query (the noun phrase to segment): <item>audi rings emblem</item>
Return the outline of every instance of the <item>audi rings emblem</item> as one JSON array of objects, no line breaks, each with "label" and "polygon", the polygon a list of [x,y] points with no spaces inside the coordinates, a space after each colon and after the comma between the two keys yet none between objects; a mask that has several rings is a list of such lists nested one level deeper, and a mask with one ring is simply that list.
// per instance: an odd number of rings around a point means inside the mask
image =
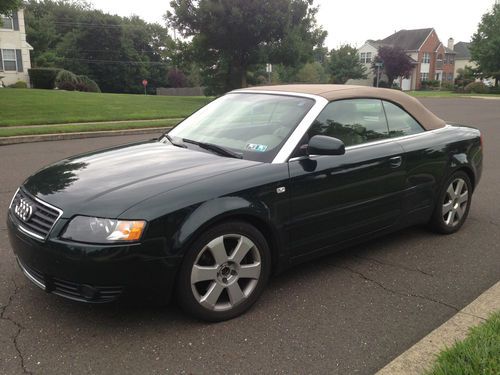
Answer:
[{"label": "audi rings emblem", "polygon": [[16,204],[14,210],[15,213],[22,221],[27,222],[31,217],[33,213],[34,209],[34,208],[31,202],[23,198],[21,198]]}]

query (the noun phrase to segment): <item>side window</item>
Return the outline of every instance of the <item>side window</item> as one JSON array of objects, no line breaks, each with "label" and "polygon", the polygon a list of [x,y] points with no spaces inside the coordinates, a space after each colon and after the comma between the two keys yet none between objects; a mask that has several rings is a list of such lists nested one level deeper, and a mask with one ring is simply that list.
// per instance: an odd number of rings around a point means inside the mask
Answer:
[{"label": "side window", "polygon": [[315,120],[308,132],[309,139],[315,135],[325,135],[337,138],[343,141],[346,147],[378,140],[389,137],[387,123],[381,100],[375,99],[350,99],[336,101],[329,103]]},{"label": "side window", "polygon": [[383,103],[389,127],[389,131],[390,137],[396,137],[409,135],[416,134],[423,132],[424,130],[420,124],[410,115],[404,110],[398,106],[390,102],[384,101]]}]

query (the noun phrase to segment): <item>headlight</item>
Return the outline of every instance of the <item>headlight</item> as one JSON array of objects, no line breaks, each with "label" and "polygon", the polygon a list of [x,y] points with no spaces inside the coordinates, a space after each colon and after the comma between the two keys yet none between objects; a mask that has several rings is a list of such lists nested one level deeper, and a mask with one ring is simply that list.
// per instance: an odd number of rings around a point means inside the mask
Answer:
[{"label": "headlight", "polygon": [[81,216],[77,216],[72,219],[62,235],[62,238],[80,242],[97,243],[111,243],[124,241],[129,242],[137,241],[141,238],[146,222],[144,221],[130,221],[90,217]]}]

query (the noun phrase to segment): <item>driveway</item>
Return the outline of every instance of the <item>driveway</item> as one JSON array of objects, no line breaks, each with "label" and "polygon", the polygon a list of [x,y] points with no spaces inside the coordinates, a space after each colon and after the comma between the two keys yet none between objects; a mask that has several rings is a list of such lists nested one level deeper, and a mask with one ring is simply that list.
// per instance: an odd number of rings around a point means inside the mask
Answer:
[{"label": "driveway", "polygon": [[[191,320],[175,307],[128,306],[120,305],[94,306],[75,303],[44,293],[25,278],[17,267],[8,240],[4,222],[0,222],[0,374],[53,374],[194,373],[286,373],[371,374],[437,327],[500,279],[500,198],[500,108],[494,100],[445,98],[441,99],[422,99],[423,103],[446,120],[473,124],[484,133],[485,159],[483,178],[475,194],[469,219],[460,232],[450,236],[435,235],[420,227],[412,228],[300,266],[274,278],[261,299],[250,312],[239,318],[219,324],[205,324]],[[44,165],[72,154],[141,139],[146,136],[131,136],[25,144],[0,147],[0,209],[4,216],[14,191],[24,178]]]}]

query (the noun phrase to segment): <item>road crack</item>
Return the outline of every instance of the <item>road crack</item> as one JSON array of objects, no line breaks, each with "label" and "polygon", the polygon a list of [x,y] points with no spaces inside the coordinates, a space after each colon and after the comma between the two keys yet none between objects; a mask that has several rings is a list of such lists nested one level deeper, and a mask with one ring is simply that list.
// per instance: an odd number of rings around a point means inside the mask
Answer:
[{"label": "road crack", "polygon": [[19,356],[23,373],[28,374],[32,374],[25,366],[25,361],[24,356],[19,346],[18,340],[21,333],[25,328],[24,326],[15,320],[10,317],[6,316],[6,311],[11,305],[16,295],[20,292],[22,288],[18,287],[14,279],[10,279],[14,285],[14,292],[10,295],[6,305],[1,307],[0,315],[0,319],[3,320],[8,321],[13,324],[17,329],[12,341],[15,349]]},{"label": "road crack", "polygon": [[382,261],[374,258],[367,257],[363,257],[358,255],[354,255],[354,257],[360,259],[375,263],[382,265],[398,268],[409,271],[414,272],[420,273],[427,276],[434,277],[434,275],[419,268],[418,267],[414,268],[409,267],[399,264]]},{"label": "road crack", "polygon": [[382,283],[367,276],[361,272],[355,270],[349,267],[345,266],[339,266],[335,265],[334,267],[348,271],[354,274],[367,281],[376,285],[386,291],[392,294],[407,297],[417,298],[425,300],[431,302],[439,304],[453,310],[457,313],[468,315],[480,319],[484,321],[485,319],[476,315],[468,313],[463,311],[459,308],[453,305],[443,301],[419,294],[411,293],[393,289],[387,287]]}]

